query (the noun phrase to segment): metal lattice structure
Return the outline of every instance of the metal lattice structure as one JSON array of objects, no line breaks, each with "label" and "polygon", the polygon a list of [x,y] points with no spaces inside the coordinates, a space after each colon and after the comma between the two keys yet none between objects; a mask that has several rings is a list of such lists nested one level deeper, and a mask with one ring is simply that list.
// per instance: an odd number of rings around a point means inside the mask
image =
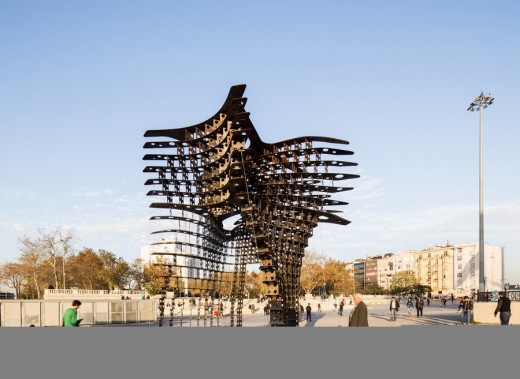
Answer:
[{"label": "metal lattice structure", "polygon": [[[353,188],[339,185],[345,180],[360,177],[339,171],[345,167],[358,165],[339,159],[354,154],[350,151],[330,146],[349,144],[344,140],[322,137],[300,137],[275,143],[266,143],[261,140],[246,110],[245,85],[232,86],[224,104],[213,117],[199,124],[183,128],[146,131],[145,137],[164,139],[144,144],[145,149],[165,149],[168,153],[144,155],[144,159],[161,165],[147,166],[144,171],[159,176],[144,183],[158,188],[148,192],[148,196],[157,196],[162,199],[149,206],[163,214],[151,216],[151,220],[168,221],[174,226],[158,230],[153,233],[175,233],[175,242],[179,248],[173,262],[168,263],[169,274],[182,281],[181,288],[198,291],[211,299],[219,298],[225,286],[231,287],[231,326],[242,326],[242,303],[245,287],[246,265],[257,263],[264,276],[265,294],[269,302],[271,326],[297,326],[300,289],[300,273],[303,254],[315,227],[321,222],[346,225],[350,222],[338,216],[339,211],[327,208],[348,203],[332,199],[332,195]],[[232,229],[224,229],[224,222],[231,218],[236,219]]]}]

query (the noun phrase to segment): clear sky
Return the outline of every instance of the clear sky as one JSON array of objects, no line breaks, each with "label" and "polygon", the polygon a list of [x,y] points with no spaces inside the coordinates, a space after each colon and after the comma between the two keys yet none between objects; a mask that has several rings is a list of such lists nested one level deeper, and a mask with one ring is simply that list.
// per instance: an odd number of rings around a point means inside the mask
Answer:
[{"label": "clear sky", "polygon": [[88,1],[0,1],[0,264],[19,255],[18,237],[37,235],[37,229],[71,228],[79,238],[75,247],[105,248],[130,260],[139,256],[140,246],[150,242],[149,200],[145,195],[144,132],[149,129],[176,128],[204,121],[219,108],[232,84],[246,83],[247,108],[263,140],[271,142],[304,135],[320,135],[348,139],[358,166],[351,171],[362,177],[349,183],[356,188],[339,196],[351,204],[342,208],[351,225],[319,227],[310,245],[328,255],[342,260],[451,243],[478,242],[478,114],[466,111],[469,104],[481,91],[490,92],[497,100],[484,114],[485,242],[505,246],[506,281],[520,284],[520,149],[519,100],[520,88],[520,3],[516,1],[297,1]]}]

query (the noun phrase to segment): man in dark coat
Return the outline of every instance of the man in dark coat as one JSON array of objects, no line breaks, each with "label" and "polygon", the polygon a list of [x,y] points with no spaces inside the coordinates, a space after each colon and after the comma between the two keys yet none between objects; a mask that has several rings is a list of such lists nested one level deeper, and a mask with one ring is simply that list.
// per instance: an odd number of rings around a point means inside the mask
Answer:
[{"label": "man in dark coat", "polygon": [[424,301],[422,297],[423,296],[416,296],[416,303],[417,317],[423,316],[423,313]]},{"label": "man in dark coat", "polygon": [[311,322],[311,306],[309,302],[306,308],[306,321]]},{"label": "man in dark coat", "polygon": [[366,304],[362,300],[361,294],[357,293],[354,296],[354,302],[356,305],[352,311],[349,317],[349,327],[355,327],[368,326],[368,312]]},{"label": "man in dark coat", "polygon": [[501,312],[500,313],[500,317],[501,325],[508,325],[511,315],[511,307],[510,309],[511,300],[507,297],[505,292],[501,291],[500,293],[499,291],[499,298],[497,306],[494,312],[494,316],[496,317],[497,313]]}]

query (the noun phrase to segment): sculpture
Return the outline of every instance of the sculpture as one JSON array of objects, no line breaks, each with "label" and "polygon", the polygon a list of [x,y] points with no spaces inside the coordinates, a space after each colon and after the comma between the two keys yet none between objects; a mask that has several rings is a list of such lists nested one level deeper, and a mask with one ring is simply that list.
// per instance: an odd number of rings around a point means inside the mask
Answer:
[{"label": "sculpture", "polygon": [[[352,189],[337,183],[360,176],[332,170],[358,164],[340,160],[353,152],[328,146],[332,144],[347,145],[348,141],[323,137],[300,137],[275,143],[262,142],[245,108],[247,100],[243,95],[246,85],[232,86],[222,107],[213,117],[199,124],[183,128],[162,130],[148,130],[144,137],[168,138],[167,141],[146,142],[145,149],[169,149],[173,154],[146,154],[143,160],[163,162],[162,166],[147,166],[144,171],[158,174],[157,178],[147,180],[145,184],[160,187],[148,192],[148,196],[160,196],[163,201],[151,203],[150,208],[166,210],[166,214],[151,217],[152,220],[171,220],[175,227],[159,230],[153,233],[175,233],[179,248],[169,273],[181,278],[181,288],[188,290],[198,288],[200,292],[214,298],[222,295],[222,287],[231,276],[231,325],[242,326],[242,302],[245,283],[246,265],[256,263],[264,274],[265,294],[270,304],[270,326],[297,326],[300,289],[300,270],[305,247],[319,221],[345,225],[350,222],[338,216],[339,211],[326,208],[348,204],[331,198],[333,194]],[[237,218],[232,230],[224,228],[224,223],[231,218]],[[178,263],[178,257],[182,257],[183,263]],[[232,273],[226,267],[234,267]],[[174,273],[172,267],[180,268]]]}]

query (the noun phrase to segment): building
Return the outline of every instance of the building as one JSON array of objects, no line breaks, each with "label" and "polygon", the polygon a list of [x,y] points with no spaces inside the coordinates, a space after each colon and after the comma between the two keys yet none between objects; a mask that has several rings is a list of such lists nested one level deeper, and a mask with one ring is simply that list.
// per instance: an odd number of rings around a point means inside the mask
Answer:
[{"label": "building", "polygon": [[365,259],[365,287],[363,288],[368,288],[372,287],[377,286],[379,282],[378,273],[378,261],[383,257],[379,255]]},{"label": "building", "polygon": [[177,272],[177,276],[183,279],[182,287],[187,294],[189,285],[188,280],[198,278],[199,271],[195,266],[195,260],[184,255],[182,243],[178,242],[175,238],[169,238],[167,239],[163,239],[150,245],[142,246],[141,249],[141,259],[144,265],[148,265],[160,263],[172,266]]},{"label": "building", "polygon": [[394,273],[395,273],[407,270],[413,270],[415,273],[415,250],[410,250],[402,252],[395,254],[395,260]]},{"label": "building", "polygon": [[455,248],[447,244],[446,246],[438,246],[415,252],[415,270],[417,278],[420,284],[425,285],[429,285],[432,289],[432,295],[451,295],[454,291],[453,281],[454,277],[454,256]]},{"label": "building", "polygon": [[391,253],[382,255],[384,256],[381,259],[377,260],[378,280],[378,285],[384,289],[389,290],[391,286],[393,276],[395,272],[395,255]]},{"label": "building", "polygon": [[365,260],[361,259],[358,259],[354,261],[353,266],[353,270],[354,282],[355,288],[360,290],[366,288],[365,285]]},{"label": "building", "polygon": [[[455,245],[454,278],[454,284],[455,292],[457,296],[470,295],[474,295],[479,288],[479,243],[473,243],[471,244],[461,244]],[[485,291],[504,290],[504,259],[503,261],[504,247],[489,245],[486,244],[484,248],[484,269]]]}]

